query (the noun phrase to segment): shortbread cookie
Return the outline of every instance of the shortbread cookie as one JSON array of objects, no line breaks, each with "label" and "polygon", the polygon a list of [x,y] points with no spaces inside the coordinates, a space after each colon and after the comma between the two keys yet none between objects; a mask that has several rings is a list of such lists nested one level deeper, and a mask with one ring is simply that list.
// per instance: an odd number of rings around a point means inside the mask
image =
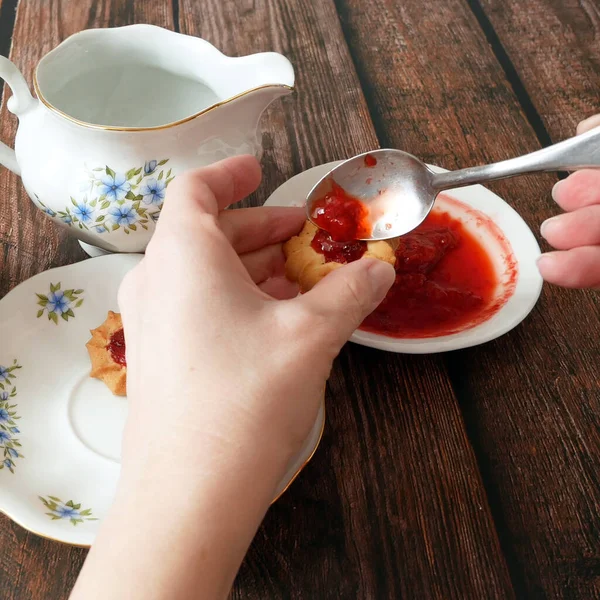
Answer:
[{"label": "shortbread cookie", "polygon": [[90,376],[102,380],[115,396],[126,396],[126,378],[127,370],[123,327],[120,314],[109,311],[108,316],[104,323],[97,328],[91,331],[92,337],[86,345],[91,361],[92,366]]},{"label": "shortbread cookie", "polygon": [[336,268],[363,257],[376,258],[395,265],[395,256],[394,252],[397,245],[396,240],[366,242],[358,241],[341,243],[334,241],[323,231],[307,220],[299,235],[293,237],[284,244],[283,249],[286,260],[286,276],[290,280],[298,283],[302,293],[311,289],[324,277]]}]

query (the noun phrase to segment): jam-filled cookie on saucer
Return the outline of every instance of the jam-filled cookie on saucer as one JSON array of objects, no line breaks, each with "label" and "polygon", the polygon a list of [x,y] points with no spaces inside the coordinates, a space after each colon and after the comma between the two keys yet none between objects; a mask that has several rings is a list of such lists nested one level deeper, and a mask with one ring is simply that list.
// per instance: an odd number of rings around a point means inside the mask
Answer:
[{"label": "jam-filled cookie on saucer", "polygon": [[120,314],[109,310],[107,318],[99,327],[91,331],[92,337],[86,345],[92,365],[90,376],[102,380],[115,396],[126,396],[126,381],[127,371],[124,332]]}]

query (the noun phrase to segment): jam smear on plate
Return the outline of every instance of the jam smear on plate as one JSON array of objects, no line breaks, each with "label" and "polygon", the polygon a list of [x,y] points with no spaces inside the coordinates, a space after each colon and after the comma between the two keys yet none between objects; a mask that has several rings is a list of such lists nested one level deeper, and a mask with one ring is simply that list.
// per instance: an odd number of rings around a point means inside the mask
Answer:
[{"label": "jam smear on plate", "polygon": [[[438,209],[432,211],[419,227],[397,240],[395,282],[382,303],[361,325],[361,329],[397,338],[420,338],[447,335],[467,328],[493,307],[498,280],[492,261],[479,241],[459,220]],[[333,181],[332,190],[314,205],[313,219],[321,229],[315,235],[311,243],[312,248],[325,256],[327,262],[347,263],[359,259],[367,249],[367,242],[357,241],[370,235],[369,209],[359,200],[349,195]]]},{"label": "jam smear on plate", "polygon": [[464,329],[492,305],[498,284],[498,279],[492,261],[476,237],[466,229],[462,223],[447,213],[434,210],[416,230],[400,238],[396,254],[396,280],[386,297],[376,310],[364,320],[361,329],[397,338],[419,338],[446,335]]},{"label": "jam smear on plate", "polygon": [[363,202],[349,194],[338,184],[332,181],[332,189],[325,196],[314,203],[312,216],[315,224],[328,233],[333,241],[340,242],[350,242],[370,237],[372,228],[369,216],[369,210]]},{"label": "jam smear on plate", "polygon": [[111,335],[107,348],[109,351],[114,362],[122,366],[126,366],[126,362],[124,330],[123,329],[119,329]]}]

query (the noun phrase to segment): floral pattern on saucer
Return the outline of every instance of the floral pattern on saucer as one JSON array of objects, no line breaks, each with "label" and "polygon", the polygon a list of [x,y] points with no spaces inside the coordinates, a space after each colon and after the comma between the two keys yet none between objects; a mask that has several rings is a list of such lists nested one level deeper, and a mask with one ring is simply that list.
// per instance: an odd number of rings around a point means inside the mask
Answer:
[{"label": "floral pattern on saucer", "polygon": [[17,394],[16,387],[13,382],[16,377],[14,371],[21,368],[16,359],[10,367],[0,366],[0,450],[2,454],[0,465],[0,470],[6,469],[13,473],[16,466],[15,460],[24,456],[20,453],[21,444],[16,437],[20,432],[16,422],[20,417],[17,412],[17,405],[12,403]]},{"label": "floral pattern on saucer", "polygon": [[125,172],[116,171],[108,166],[91,168],[87,172],[87,176],[80,186],[80,194],[78,198],[71,196],[69,205],[62,210],[56,211],[46,205],[35,195],[37,204],[48,216],[69,226],[101,234],[109,233],[121,229],[127,234],[140,228],[147,230],[149,220],[156,222],[163,205],[167,187],[174,178],[171,168],[161,169],[170,159],[146,161],[142,167],[133,167]]},{"label": "floral pattern on saucer", "polygon": [[54,496],[49,496],[45,497],[39,496],[39,499],[50,512],[44,513],[53,520],[69,520],[74,526],[85,521],[94,521],[99,520],[92,516],[92,509],[81,510],[81,503],[75,504],[72,500],[68,500],[66,503]]},{"label": "floral pattern on saucer", "polygon": [[84,291],[83,289],[73,289],[61,290],[61,282],[54,284],[50,283],[50,291],[48,295],[36,293],[38,299],[37,304],[41,307],[36,314],[39,319],[46,311],[48,319],[57,324],[60,316],[65,322],[71,318],[75,317],[74,309],[78,308],[82,305],[84,300],[80,297]]},{"label": "floral pattern on saucer", "polygon": [[0,365],[0,390],[5,390],[7,385],[11,385],[16,377],[15,371],[22,368],[15,359],[10,367],[7,367]]},{"label": "floral pattern on saucer", "polygon": [[[89,377],[89,355],[85,346],[90,338],[90,331],[104,321],[108,310],[118,309],[118,291],[123,278],[144,259],[142,254],[112,254],[53,269],[39,274],[17,286],[0,300],[0,403],[5,412],[0,412],[2,438],[0,455],[0,512],[33,533],[54,540],[85,547],[93,544],[101,523],[111,508],[119,480],[122,437],[128,412],[127,399],[113,396],[103,383]],[[319,444],[325,421],[324,402],[309,436],[277,486],[274,497],[279,497],[309,461]],[[58,325],[50,324],[47,312],[55,312]],[[68,326],[62,314],[71,309],[76,318],[68,315]],[[61,315],[54,309],[54,304],[60,305]],[[3,461],[10,459],[10,470]]]}]

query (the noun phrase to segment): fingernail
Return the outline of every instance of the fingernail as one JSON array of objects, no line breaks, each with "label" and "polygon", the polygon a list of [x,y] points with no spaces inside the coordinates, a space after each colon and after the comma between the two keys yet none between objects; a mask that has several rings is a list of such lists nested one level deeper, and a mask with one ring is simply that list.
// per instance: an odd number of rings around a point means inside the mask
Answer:
[{"label": "fingernail", "polygon": [[543,276],[544,274],[548,275],[553,270],[555,259],[556,252],[549,252],[544,254],[543,254],[537,258],[536,262],[538,269]]},{"label": "fingernail", "polygon": [[552,260],[550,256],[546,254],[542,254],[542,255],[538,257],[536,262],[538,267],[539,268],[543,268],[549,264]]},{"label": "fingernail", "polygon": [[579,135],[588,131],[600,125],[600,115],[596,114],[582,121],[578,124],[576,133]]},{"label": "fingernail", "polygon": [[551,193],[552,197],[555,202],[558,202],[557,197],[557,193],[559,189],[563,186],[565,180],[559,180],[553,187]]},{"label": "fingernail", "polygon": [[367,271],[373,291],[374,295],[382,299],[389,290],[395,279],[395,270],[390,264],[378,259],[373,259],[370,264]]},{"label": "fingernail", "polygon": [[560,216],[556,216],[548,219],[543,222],[540,227],[540,232],[542,236],[546,240],[548,234],[552,234],[552,232],[556,227],[560,220]]}]

